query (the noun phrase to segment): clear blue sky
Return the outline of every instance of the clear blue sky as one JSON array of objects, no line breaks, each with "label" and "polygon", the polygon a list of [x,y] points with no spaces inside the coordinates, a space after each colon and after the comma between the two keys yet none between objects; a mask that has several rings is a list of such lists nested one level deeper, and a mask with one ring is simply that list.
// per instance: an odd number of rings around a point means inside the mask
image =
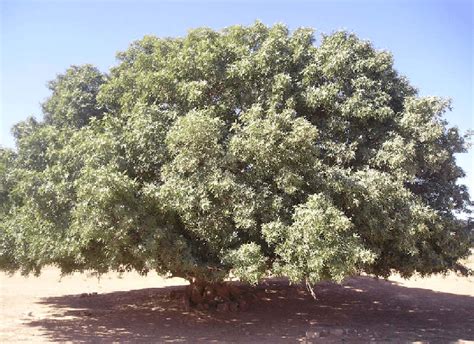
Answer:
[{"label": "clear blue sky", "polygon": [[[105,72],[115,63],[115,52],[126,49],[130,42],[149,34],[161,36],[183,36],[189,28],[205,26],[217,29],[234,24],[251,24],[257,19],[269,24],[284,22],[292,29],[302,26],[314,27],[320,32],[328,33],[338,29],[345,29],[355,32],[362,38],[371,40],[377,48],[390,50],[394,54],[396,68],[410,79],[423,95],[447,96],[453,99],[453,111],[447,114],[447,119],[463,131],[474,127],[473,82],[473,0],[430,0],[292,1],[147,1],[105,0],[99,1],[47,0],[0,0],[1,20],[1,70],[0,145],[12,147],[14,142],[9,131],[12,125],[30,115],[41,117],[39,103],[49,95],[45,84],[72,64],[92,63]],[[474,151],[459,156],[458,161],[468,174],[465,181],[474,196]]]}]

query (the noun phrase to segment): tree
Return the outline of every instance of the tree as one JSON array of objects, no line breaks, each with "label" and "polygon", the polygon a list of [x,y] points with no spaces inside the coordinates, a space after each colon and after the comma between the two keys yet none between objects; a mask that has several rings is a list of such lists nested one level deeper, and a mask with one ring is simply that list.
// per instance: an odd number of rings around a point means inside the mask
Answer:
[{"label": "tree", "polygon": [[31,119],[14,127],[17,144],[15,152],[2,151],[0,166],[1,195],[0,266],[3,270],[39,273],[43,265],[54,264],[65,273],[89,269],[102,273],[112,270],[167,273],[189,279],[202,295],[204,283],[219,285],[230,273],[252,284],[269,275],[288,277],[293,282],[340,281],[346,276],[363,271],[383,277],[396,270],[406,277],[416,272],[426,275],[454,270],[468,273],[458,262],[470,253],[470,228],[460,216],[469,216],[471,202],[465,187],[457,182],[464,174],[454,156],[467,150],[466,140],[456,128],[449,127],[443,115],[450,108],[449,101],[435,97],[422,97],[393,67],[392,55],[345,31],[323,36],[317,45],[312,29],[298,29],[290,33],[284,25],[268,27],[258,22],[249,27],[233,26],[218,32],[204,28],[193,30],[184,38],[160,38],[149,36],[133,43],[127,51],[118,54],[119,63],[106,77],[92,66],[72,67],[50,84],[52,95],[43,106],[44,120],[39,122]]},{"label": "tree", "polygon": [[79,128],[87,124],[91,118],[99,118],[103,115],[104,111],[97,102],[97,96],[100,87],[105,81],[104,75],[96,68],[89,64],[81,66],[71,66],[64,75],[59,75],[55,80],[48,82],[48,87],[52,92],[52,96],[42,104],[42,108],[44,115],[44,123],[59,127],[70,126],[75,128]]}]

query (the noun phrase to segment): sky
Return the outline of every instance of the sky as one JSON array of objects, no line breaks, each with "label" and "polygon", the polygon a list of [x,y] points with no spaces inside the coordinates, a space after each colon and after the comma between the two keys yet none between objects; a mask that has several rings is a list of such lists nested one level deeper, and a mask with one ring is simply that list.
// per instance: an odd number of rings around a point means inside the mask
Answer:
[{"label": "sky", "polygon": [[[291,30],[302,26],[315,28],[318,34],[344,29],[356,33],[360,38],[371,40],[376,48],[392,51],[396,69],[410,80],[423,96],[431,95],[447,97],[453,99],[453,110],[445,115],[450,125],[459,127],[462,132],[474,128],[473,77],[473,47],[474,29],[472,0],[384,0],[268,1],[248,0],[212,1],[90,0],[0,0],[0,146],[13,147],[14,142],[10,132],[12,125],[32,115],[41,118],[40,103],[49,95],[46,83],[72,64],[92,63],[104,72],[117,63],[115,59],[116,52],[125,50],[131,42],[149,34],[160,36],[184,36],[188,29],[203,26],[218,29],[235,24],[250,25],[257,19],[269,25],[279,22],[287,24]],[[462,181],[474,196],[474,149],[467,154],[458,155],[457,160],[468,175]]]}]

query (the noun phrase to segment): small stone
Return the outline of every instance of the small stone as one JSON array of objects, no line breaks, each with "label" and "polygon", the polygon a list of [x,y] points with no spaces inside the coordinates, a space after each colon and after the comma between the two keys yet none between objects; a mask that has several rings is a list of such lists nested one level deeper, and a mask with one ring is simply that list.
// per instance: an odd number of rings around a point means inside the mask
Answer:
[{"label": "small stone", "polygon": [[329,336],[330,332],[329,334],[329,331],[325,330],[321,330],[319,333],[319,337],[325,337]]},{"label": "small stone", "polygon": [[337,328],[335,329],[331,329],[330,333],[338,336],[342,336],[341,335],[345,334],[345,333],[344,329]]},{"label": "small stone", "polygon": [[215,296],[213,300],[214,301],[217,303],[223,303],[229,301],[219,296]]},{"label": "small stone", "polygon": [[326,337],[330,334],[328,330],[322,329],[311,329],[313,330],[306,331],[306,338],[315,338]]}]

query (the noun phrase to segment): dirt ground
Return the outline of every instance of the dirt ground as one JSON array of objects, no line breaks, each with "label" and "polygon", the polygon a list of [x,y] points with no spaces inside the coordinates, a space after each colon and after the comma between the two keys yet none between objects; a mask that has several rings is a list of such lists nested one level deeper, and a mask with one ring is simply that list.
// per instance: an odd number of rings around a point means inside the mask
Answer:
[{"label": "dirt ground", "polygon": [[[124,274],[121,278],[115,274],[105,275],[101,279],[85,274],[76,274],[60,279],[57,269],[47,268],[39,278],[0,274],[0,343],[23,342],[31,343],[48,342],[84,342],[88,343],[107,342],[207,342],[272,343],[357,343],[376,342],[391,343],[420,342],[441,343],[474,341],[474,278],[464,278],[453,275],[404,280],[394,275],[387,281],[362,276],[348,279],[341,285],[322,283],[316,287],[317,301],[303,288],[291,287],[284,281],[270,280],[258,286],[254,291],[255,299],[247,311],[221,313],[214,311],[184,311],[177,296],[183,291],[185,281],[177,279],[164,279],[152,274],[145,278],[133,273]],[[321,329],[328,329],[324,338],[309,338],[316,333],[325,334]],[[468,263],[473,266],[474,258]]]}]

